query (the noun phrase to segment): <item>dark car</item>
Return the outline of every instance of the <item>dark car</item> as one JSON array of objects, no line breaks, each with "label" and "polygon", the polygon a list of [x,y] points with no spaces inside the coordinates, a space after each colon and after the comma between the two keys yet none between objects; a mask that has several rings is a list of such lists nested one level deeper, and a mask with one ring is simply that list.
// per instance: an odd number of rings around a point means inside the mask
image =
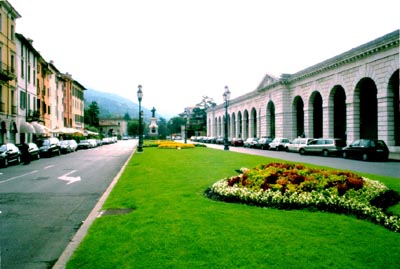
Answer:
[{"label": "dark car", "polygon": [[12,143],[7,143],[0,146],[0,163],[5,167],[7,167],[9,163],[15,162],[15,163],[19,164],[21,161],[21,153],[18,147]]},{"label": "dark car", "polygon": [[58,138],[52,137],[53,138],[41,139],[37,140],[36,143],[39,148],[40,152],[40,155],[43,157],[49,157],[62,154],[61,153],[60,146],[60,142]]},{"label": "dark car", "polygon": [[370,160],[377,160],[384,161],[388,160],[389,150],[386,144],[383,140],[367,139],[361,139],[353,141],[349,146],[343,148],[342,154],[344,158],[356,158],[361,159],[365,161]]},{"label": "dark car", "polygon": [[[28,148],[29,156],[30,160],[36,160],[40,159],[40,151],[38,147],[35,143],[26,143],[28,144]],[[18,144],[17,146],[22,154],[23,150],[23,146],[22,144]]]},{"label": "dark car", "polygon": [[232,146],[238,147],[242,147],[244,145],[244,141],[240,138],[232,138],[231,143]]},{"label": "dark car", "polygon": [[256,147],[260,149],[268,150],[270,148],[269,144],[274,140],[271,138],[260,138],[257,143]]},{"label": "dark car", "polygon": [[91,145],[89,141],[85,139],[86,140],[80,140],[77,147],[79,149],[87,149],[91,148]]},{"label": "dark car", "polygon": [[63,140],[61,141],[60,142],[60,149],[61,153],[65,154],[68,153],[72,152],[72,149],[70,143],[69,144],[68,140]]}]

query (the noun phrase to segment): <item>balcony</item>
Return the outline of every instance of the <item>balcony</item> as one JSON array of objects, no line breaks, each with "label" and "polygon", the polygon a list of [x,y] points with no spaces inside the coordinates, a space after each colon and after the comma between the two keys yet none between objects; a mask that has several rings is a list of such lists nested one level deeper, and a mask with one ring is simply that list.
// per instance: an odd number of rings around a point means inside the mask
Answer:
[{"label": "balcony", "polygon": [[0,81],[10,81],[15,79],[16,77],[15,73],[15,69],[2,62],[0,66]]},{"label": "balcony", "polygon": [[27,117],[26,121],[29,122],[37,121],[38,122],[44,122],[43,118],[40,116],[40,112],[36,110],[34,111],[30,110]]}]

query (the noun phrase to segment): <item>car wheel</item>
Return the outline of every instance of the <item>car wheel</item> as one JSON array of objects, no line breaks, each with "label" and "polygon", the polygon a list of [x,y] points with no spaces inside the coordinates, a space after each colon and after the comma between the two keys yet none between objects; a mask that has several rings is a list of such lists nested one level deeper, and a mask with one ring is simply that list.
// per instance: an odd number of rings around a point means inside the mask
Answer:
[{"label": "car wheel", "polygon": [[58,156],[62,155],[61,154],[61,150],[58,150]]},{"label": "car wheel", "polygon": [[40,155],[39,152],[36,156],[36,159],[39,160],[40,159]]},{"label": "car wheel", "polygon": [[[21,163],[21,158],[22,157],[18,156],[16,161],[18,165],[19,164]],[[28,156],[28,158],[29,158],[29,157]]]},{"label": "car wheel", "polygon": [[8,165],[8,161],[6,157],[4,160],[4,167],[7,167]]},{"label": "car wheel", "polygon": [[329,151],[327,150],[323,150],[323,152],[322,152],[324,157],[328,157],[329,155]]},{"label": "car wheel", "polygon": [[302,155],[306,154],[305,153],[305,150],[304,149],[300,149],[299,153]]},{"label": "car wheel", "polygon": [[346,159],[348,157],[346,152],[343,152],[342,155],[342,157]]},{"label": "car wheel", "polygon": [[363,153],[362,158],[363,161],[368,161],[368,154],[367,153]]}]

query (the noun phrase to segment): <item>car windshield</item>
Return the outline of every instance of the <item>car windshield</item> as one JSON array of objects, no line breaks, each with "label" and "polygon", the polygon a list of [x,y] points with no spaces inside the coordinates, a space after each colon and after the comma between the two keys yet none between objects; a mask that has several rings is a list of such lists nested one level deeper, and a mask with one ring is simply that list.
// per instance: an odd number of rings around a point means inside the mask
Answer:
[{"label": "car windshield", "polygon": [[0,152],[5,152],[7,149],[6,145],[2,145],[0,148]]},{"label": "car windshield", "polygon": [[48,146],[49,144],[49,140],[38,140],[37,143],[38,146],[40,147],[44,146]]}]

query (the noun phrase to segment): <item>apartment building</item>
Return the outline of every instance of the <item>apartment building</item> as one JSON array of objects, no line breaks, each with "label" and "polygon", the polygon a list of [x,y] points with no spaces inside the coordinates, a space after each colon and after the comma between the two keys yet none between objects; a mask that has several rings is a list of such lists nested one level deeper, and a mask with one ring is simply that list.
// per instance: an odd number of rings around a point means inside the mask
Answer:
[{"label": "apartment building", "polygon": [[7,142],[18,143],[22,141],[30,142],[41,136],[60,136],[67,127],[70,134],[74,129],[83,135],[84,127],[84,95],[85,87],[77,81],[69,74],[60,72],[53,61],[47,62],[33,46],[33,41],[20,33],[15,33],[16,19],[22,17],[7,0],[0,2],[0,131],[0,144]]},{"label": "apartment building", "polygon": [[0,1],[0,144],[9,141],[15,141],[16,137],[17,129],[16,117],[17,113],[16,82],[16,49],[15,28],[16,20],[22,16],[6,1]]},{"label": "apartment building", "polygon": [[19,102],[17,109],[16,124],[18,128],[18,133],[16,133],[16,142],[18,143],[22,140],[29,142],[33,141],[34,136],[36,133],[35,129],[31,122],[37,120],[37,85],[36,71],[38,59],[40,55],[34,48],[32,45],[32,40],[25,38],[22,34],[16,33],[17,55],[17,99]]}]

